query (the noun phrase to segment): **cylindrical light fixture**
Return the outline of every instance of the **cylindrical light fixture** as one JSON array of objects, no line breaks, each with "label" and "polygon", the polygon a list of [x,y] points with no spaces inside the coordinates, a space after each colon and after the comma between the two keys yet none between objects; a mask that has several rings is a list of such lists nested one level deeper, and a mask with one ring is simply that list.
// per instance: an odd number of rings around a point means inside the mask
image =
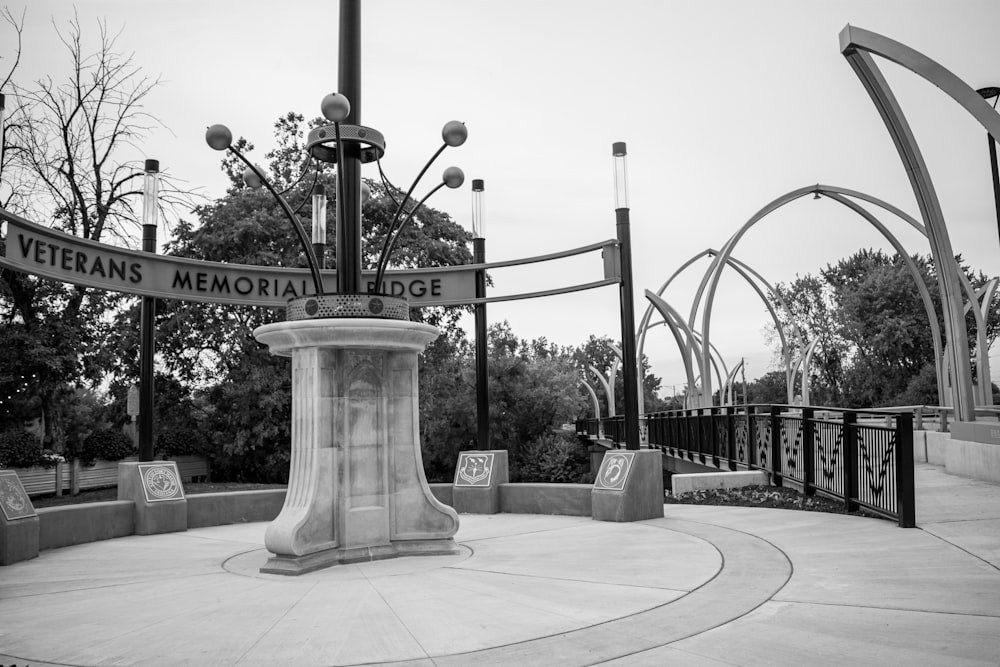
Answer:
[{"label": "cylindrical light fixture", "polygon": [[155,227],[157,223],[158,201],[159,169],[159,162],[155,159],[146,159],[144,167],[145,174],[144,179],[143,204],[143,225],[149,225]]},{"label": "cylindrical light fixture", "polygon": [[324,184],[316,184],[313,190],[312,197],[312,243],[325,245],[327,241],[326,227],[327,211],[327,199]]},{"label": "cylindrical light fixture", "polygon": [[485,207],[484,180],[480,179],[473,179],[472,184],[472,230],[474,238],[485,238]]},{"label": "cylindrical light fixture", "polygon": [[613,145],[613,154],[615,181],[614,194],[615,192],[615,209],[629,208],[627,165],[627,154],[625,142],[615,142]]}]

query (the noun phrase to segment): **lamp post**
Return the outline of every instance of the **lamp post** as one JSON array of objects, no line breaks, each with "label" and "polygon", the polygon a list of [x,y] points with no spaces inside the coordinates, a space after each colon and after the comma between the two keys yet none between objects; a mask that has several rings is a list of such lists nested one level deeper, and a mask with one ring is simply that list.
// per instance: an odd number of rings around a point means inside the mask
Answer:
[{"label": "lamp post", "polygon": [[623,371],[624,408],[624,424],[626,448],[632,450],[639,449],[640,441],[637,389],[637,374],[636,351],[630,239],[630,215],[628,195],[627,161],[626,142],[614,142],[613,147],[613,156],[615,179],[615,208],[620,259],[621,279],[619,284],[620,294]]},{"label": "lamp post", "polygon": [[[153,461],[154,451],[154,366],[155,340],[155,297],[142,297],[140,320],[140,378],[139,401],[139,448],[138,457],[141,462]],[[147,159],[144,166],[145,170],[143,197],[142,251],[152,253],[156,253],[156,238],[157,226],[159,161],[154,159]]]},{"label": "lamp post", "polygon": [[[490,450],[488,361],[486,303],[477,303],[474,308],[476,349],[477,423],[477,449],[482,450]],[[486,263],[485,248],[485,238],[484,181],[480,179],[473,179],[472,187],[473,263],[482,264]],[[476,270],[475,285],[475,295],[478,300],[486,297],[486,273],[484,269]]]},{"label": "lamp post", "polygon": [[[996,145],[996,139],[988,131],[987,135],[992,174],[992,181],[994,194],[998,228],[998,235],[1000,235],[1000,169],[998,169],[998,161]],[[997,101],[1000,100],[1000,87],[994,86],[978,89],[976,92],[986,100],[993,98],[993,106],[996,108]]]}]

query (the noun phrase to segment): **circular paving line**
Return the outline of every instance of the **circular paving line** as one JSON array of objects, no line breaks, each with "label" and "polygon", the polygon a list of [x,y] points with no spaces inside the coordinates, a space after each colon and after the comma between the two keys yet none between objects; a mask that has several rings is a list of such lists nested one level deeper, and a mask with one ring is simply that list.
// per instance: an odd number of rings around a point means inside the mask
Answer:
[{"label": "circular paving line", "polygon": [[[722,565],[713,576],[686,594],[667,603],[630,614],[559,633],[462,653],[439,652],[430,655],[414,656],[401,664],[425,661],[438,665],[501,664],[537,663],[543,657],[546,665],[589,665],[654,649],[728,623],[750,612],[770,599],[786,584],[792,573],[791,563],[784,553],[763,539],[740,531],[704,523],[674,519],[657,519],[631,525],[658,533],[649,535],[652,541],[669,540],[669,533],[682,534],[709,546],[721,556]],[[257,579],[252,570],[260,556],[256,549],[236,554],[226,560],[225,571]],[[412,574],[435,568],[432,563],[423,560]],[[452,566],[469,556],[468,547],[463,547],[463,553],[455,556]],[[665,552],[662,568],[671,568],[670,554]],[[413,564],[401,563],[403,571],[413,569]],[[355,578],[345,570],[336,577]],[[628,568],[626,558],[618,565]]]},{"label": "circular paving line", "polygon": [[[794,571],[787,554],[771,543],[751,534],[710,524],[674,519],[657,519],[642,523],[652,530],[675,531],[705,540],[715,547],[723,557],[723,566],[714,578],[687,594],[669,603],[624,617],[559,634],[468,653],[429,656],[435,666],[482,664],[535,664],[542,655],[547,666],[566,665],[590,665],[654,649],[707,631],[738,619],[767,602],[785,586]],[[663,567],[670,567],[669,560],[665,560]]]}]

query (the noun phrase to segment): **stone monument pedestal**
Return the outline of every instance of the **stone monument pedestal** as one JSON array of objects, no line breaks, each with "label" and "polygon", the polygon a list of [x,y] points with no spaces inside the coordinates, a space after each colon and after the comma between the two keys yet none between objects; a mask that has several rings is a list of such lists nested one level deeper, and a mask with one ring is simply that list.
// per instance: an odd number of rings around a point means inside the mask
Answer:
[{"label": "stone monument pedestal", "polygon": [[0,470],[0,567],[37,557],[39,553],[39,541],[40,521],[30,500],[19,478],[14,470]]},{"label": "stone monument pedestal", "polygon": [[466,451],[460,452],[454,480],[453,493],[453,508],[460,513],[483,514],[495,514],[501,512],[500,485],[509,483],[508,454],[507,450],[490,450],[486,451]]},{"label": "stone monument pedestal", "polygon": [[592,518],[596,520],[622,522],[629,522],[663,517],[664,493],[662,463],[662,454],[657,450],[610,450],[605,454],[592,491]]},{"label": "stone monument pedestal", "polygon": [[187,530],[187,505],[180,476],[175,461],[157,461],[155,462],[119,462],[117,500],[129,500],[135,503],[134,520],[134,530],[136,535],[148,535]]},{"label": "stone monument pedestal", "polygon": [[419,438],[417,354],[439,334],[437,328],[421,323],[377,318],[324,318],[280,322],[259,327],[253,334],[275,354],[292,358],[292,437],[289,487],[283,509],[266,530],[265,545],[273,555],[260,571],[267,573],[297,575],[332,565],[410,555],[439,555],[459,552],[452,538],[458,528],[457,513],[434,498],[424,476]]}]

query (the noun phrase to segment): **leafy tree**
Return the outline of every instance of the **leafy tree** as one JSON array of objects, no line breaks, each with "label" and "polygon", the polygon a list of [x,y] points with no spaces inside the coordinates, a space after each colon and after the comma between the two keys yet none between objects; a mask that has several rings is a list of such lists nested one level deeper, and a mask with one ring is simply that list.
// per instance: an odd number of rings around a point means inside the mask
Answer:
[{"label": "leafy tree", "polygon": [[[549,435],[562,424],[573,421],[586,406],[578,391],[579,374],[572,351],[552,344],[544,339],[526,341],[516,336],[507,321],[490,325],[488,332],[491,447],[508,450],[512,481],[535,479],[554,481],[575,465],[575,457],[562,445],[556,446]],[[428,347],[421,371],[421,432],[425,467],[429,479],[444,481],[451,479],[459,450],[476,445],[475,362],[472,347],[461,332],[451,332]],[[553,459],[544,465],[539,458],[543,450]]]},{"label": "leafy tree", "polygon": [[[823,269],[818,276],[807,275],[786,286],[777,286],[789,307],[785,316],[803,332],[806,341],[821,340],[814,355],[811,403],[863,407],[937,402],[934,354],[929,326],[942,327],[935,267],[931,257],[912,257],[939,313],[937,322],[929,323],[913,279],[902,258],[871,250],[863,250]],[[1000,299],[994,298],[987,323],[987,340],[991,344],[1000,332]],[[959,258],[960,266],[975,288],[983,287],[987,279],[982,273],[970,270]],[[977,344],[975,319],[970,312],[967,317],[970,353],[974,354]]]},{"label": "leafy tree", "polygon": [[[2,82],[8,91],[9,122],[4,130],[0,205],[35,221],[47,222],[61,231],[97,242],[129,243],[140,227],[134,205],[141,193],[141,167],[134,148],[156,121],[143,108],[145,98],[159,82],[143,74],[130,57],[119,54],[105,23],[98,24],[99,41],[95,51],[85,49],[81,26],[75,18],[58,34],[68,57],[68,75],[61,79],[49,76],[27,85],[16,81],[16,68],[20,60],[23,20],[5,9],[1,17],[16,37],[12,67]],[[105,341],[114,334],[105,315],[121,301],[119,296],[42,279],[0,268],[0,342],[7,352],[0,361],[0,395],[13,396],[21,389],[17,413],[38,416],[43,425],[46,444],[60,450],[77,427],[67,422],[80,386],[98,387],[111,360]],[[167,206],[184,203],[188,198],[165,181],[160,193]],[[29,377],[28,392],[20,385]],[[0,410],[9,417],[14,410]]]}]

